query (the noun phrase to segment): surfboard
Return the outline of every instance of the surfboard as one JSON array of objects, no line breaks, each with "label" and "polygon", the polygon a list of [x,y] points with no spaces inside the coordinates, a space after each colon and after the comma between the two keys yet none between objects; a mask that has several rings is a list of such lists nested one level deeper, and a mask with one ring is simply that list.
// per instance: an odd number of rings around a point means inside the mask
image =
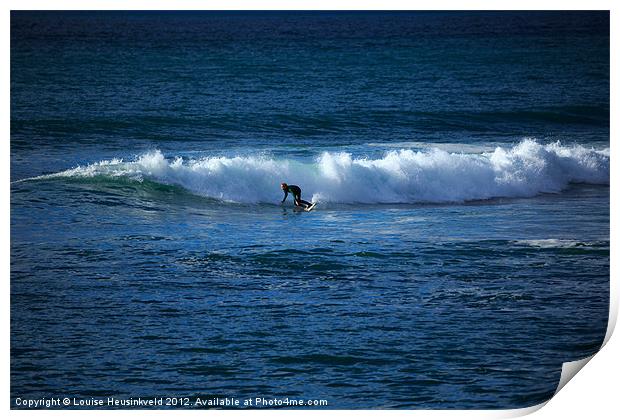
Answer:
[{"label": "surfboard", "polygon": [[313,209],[316,205],[318,203],[312,203],[310,206],[305,209],[305,211],[309,211],[308,212],[313,210]]}]

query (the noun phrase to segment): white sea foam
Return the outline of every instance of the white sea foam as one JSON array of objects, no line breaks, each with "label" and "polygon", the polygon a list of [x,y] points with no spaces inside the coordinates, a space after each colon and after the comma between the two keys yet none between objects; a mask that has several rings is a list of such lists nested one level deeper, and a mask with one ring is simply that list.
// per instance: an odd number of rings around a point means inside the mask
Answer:
[{"label": "white sea foam", "polygon": [[166,184],[177,185],[202,196],[228,201],[254,203],[260,202],[277,203],[282,197],[280,182],[299,185],[303,190],[302,196],[317,201],[343,203],[390,203],[455,202],[502,197],[527,197],[546,192],[559,192],[571,183],[609,184],[609,148],[596,150],[578,145],[564,146],[559,143],[541,144],[529,138],[511,148],[496,147],[494,151],[479,153],[452,153],[436,148],[419,151],[409,149],[391,150],[379,159],[369,159],[353,156],[349,153],[322,153],[314,162],[306,163],[290,159],[278,159],[262,156],[242,156],[232,157],[210,156],[197,159],[165,158],[160,151],[149,152],[132,161],[112,160],[75,168],[45,177],[126,177],[140,181],[144,179]]},{"label": "white sea foam", "polygon": [[522,245],[540,248],[569,248],[576,247],[580,245],[585,246],[591,245],[591,243],[585,243],[573,240],[559,239],[533,239],[531,240],[518,240],[514,242],[521,245]]}]

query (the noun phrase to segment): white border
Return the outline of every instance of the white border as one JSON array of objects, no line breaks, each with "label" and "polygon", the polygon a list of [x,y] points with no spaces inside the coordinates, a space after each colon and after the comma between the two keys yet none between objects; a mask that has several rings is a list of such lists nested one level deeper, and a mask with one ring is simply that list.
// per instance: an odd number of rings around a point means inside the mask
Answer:
[{"label": "white border", "polygon": [[[3,178],[2,190],[4,198],[1,209],[5,222],[2,227],[2,254],[5,276],[2,295],[4,307],[2,327],[3,336],[9,338],[10,306],[10,203],[9,199],[10,159],[10,10],[201,10],[339,10],[343,9],[378,10],[611,10],[611,101],[612,107],[610,139],[615,139],[616,133],[618,90],[613,76],[619,69],[617,49],[618,9],[612,1],[549,1],[537,0],[505,1],[480,0],[464,2],[437,0],[430,2],[411,1],[325,0],[262,1],[236,0],[203,1],[191,0],[166,1],[158,0],[92,0],[87,3],[70,0],[49,1],[35,0],[10,1],[3,2],[6,8],[2,17],[3,29],[1,46],[5,61],[1,68],[4,98],[1,105],[5,138],[1,147],[4,165],[0,165]],[[546,404],[520,410],[490,411],[383,411],[361,410],[309,411],[255,410],[244,412],[230,411],[204,412],[180,410],[139,412],[135,411],[49,411],[9,410],[10,362],[10,350],[8,338],[3,351],[3,396],[0,400],[0,407],[16,418],[44,417],[49,418],[66,417],[128,418],[137,416],[201,418],[205,416],[220,418],[250,417],[265,419],[294,417],[312,419],[318,416],[334,418],[351,414],[360,419],[377,417],[404,418],[500,418],[513,417],[536,411],[532,418],[551,418],[580,419],[584,417],[609,418],[609,413],[618,412],[616,387],[619,370],[616,356],[619,352],[618,338],[609,339],[617,318],[618,306],[617,270],[615,266],[616,248],[612,245],[610,325],[607,332],[605,348],[588,363],[580,374]],[[611,215],[617,207],[618,197],[615,186],[618,172],[612,164],[611,171]],[[615,245],[618,228],[611,218],[611,243]],[[611,161],[615,161],[613,144]]]}]

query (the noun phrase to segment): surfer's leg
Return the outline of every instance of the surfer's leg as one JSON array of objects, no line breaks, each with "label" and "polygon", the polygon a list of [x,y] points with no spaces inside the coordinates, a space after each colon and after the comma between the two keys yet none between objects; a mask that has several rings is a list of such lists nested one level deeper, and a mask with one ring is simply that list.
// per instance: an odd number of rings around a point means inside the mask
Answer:
[{"label": "surfer's leg", "polygon": [[308,202],[307,201],[303,200],[301,200],[300,198],[299,202],[303,204],[307,207],[311,206],[313,204]]},{"label": "surfer's leg", "polygon": [[295,205],[298,206],[302,206],[306,207],[309,205],[303,199],[302,201],[300,196],[295,196],[294,199]]}]

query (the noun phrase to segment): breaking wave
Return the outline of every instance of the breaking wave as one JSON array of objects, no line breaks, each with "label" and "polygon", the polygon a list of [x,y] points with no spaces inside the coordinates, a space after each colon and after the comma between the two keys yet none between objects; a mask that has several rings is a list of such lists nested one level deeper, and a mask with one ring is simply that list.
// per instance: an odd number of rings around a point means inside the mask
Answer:
[{"label": "breaking wave", "polygon": [[594,149],[577,145],[565,146],[559,143],[542,144],[527,138],[512,148],[497,147],[492,151],[477,153],[451,153],[434,147],[422,150],[403,149],[390,151],[378,159],[355,157],[346,152],[336,153],[324,152],[311,163],[288,159],[277,159],[260,155],[230,157],[212,156],[190,159],[178,157],[167,158],[159,151],[148,152],[132,161],[117,159],[104,161],[37,178],[91,177],[126,178],[139,182],[145,180],[170,185],[176,185],[202,196],[224,201],[251,203],[278,203],[282,198],[280,182],[299,185],[303,191],[301,197],[315,201],[338,203],[391,203],[458,202],[503,197],[529,197],[542,193],[559,192],[571,183],[609,184],[610,162],[609,149]]}]

